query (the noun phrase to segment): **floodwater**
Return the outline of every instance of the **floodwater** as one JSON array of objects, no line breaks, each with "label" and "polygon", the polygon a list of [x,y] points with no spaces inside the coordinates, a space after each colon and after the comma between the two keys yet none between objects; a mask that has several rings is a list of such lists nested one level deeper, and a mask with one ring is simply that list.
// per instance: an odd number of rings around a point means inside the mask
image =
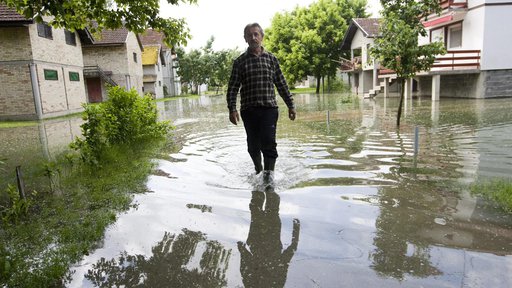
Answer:
[{"label": "floodwater", "polygon": [[135,196],[136,207],[118,217],[118,221],[107,230],[102,246],[71,268],[75,273],[69,287],[386,287],[512,287],[512,214],[507,214],[493,204],[471,195],[467,186],[477,180],[492,177],[512,177],[512,99],[460,100],[444,99],[434,104],[428,99],[409,99],[406,103],[400,130],[396,129],[397,99],[352,99],[344,95],[295,95],[298,117],[294,122],[287,119],[286,110],[282,108],[278,126],[278,157],[273,186],[265,185],[260,175],[254,175],[251,161],[247,153],[243,125],[235,126],[229,123],[224,97],[219,96],[158,102],[160,118],[172,120],[176,128],[174,132],[181,150],[165,159],[156,159],[158,169],[146,182],[150,193]]}]

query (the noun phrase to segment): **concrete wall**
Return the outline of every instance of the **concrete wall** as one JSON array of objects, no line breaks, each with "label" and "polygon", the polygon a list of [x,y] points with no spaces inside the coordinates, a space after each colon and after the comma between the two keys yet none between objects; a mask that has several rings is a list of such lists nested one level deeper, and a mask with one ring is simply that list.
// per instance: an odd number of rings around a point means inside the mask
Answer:
[{"label": "concrete wall", "polygon": [[512,97],[512,69],[508,70],[502,70],[486,71],[482,72],[481,76],[482,80],[484,97],[486,98],[507,97]]}]

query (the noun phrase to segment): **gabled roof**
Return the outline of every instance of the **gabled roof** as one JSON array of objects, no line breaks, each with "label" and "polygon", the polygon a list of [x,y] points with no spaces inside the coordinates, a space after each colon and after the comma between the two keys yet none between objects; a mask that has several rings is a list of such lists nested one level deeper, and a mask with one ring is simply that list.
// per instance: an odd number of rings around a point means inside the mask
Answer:
[{"label": "gabled roof", "polygon": [[[103,29],[99,32],[93,33],[88,33],[92,41],[83,42],[83,46],[87,47],[96,46],[118,46],[125,45],[128,38],[128,34],[131,32],[127,28],[124,27],[116,29]],[[136,38],[141,50],[144,50],[142,45],[141,40],[138,34],[135,34]],[[93,20],[93,28],[97,25]]]},{"label": "gabled roof", "polygon": [[160,50],[160,46],[150,46],[146,45],[144,46],[144,50],[142,53],[142,65],[156,65],[158,62],[158,58]]},{"label": "gabled roof", "polygon": [[140,34],[140,36],[141,42],[143,46],[150,45],[161,45],[162,49],[167,50],[168,48],[165,44],[163,40],[165,35],[161,32],[156,31],[152,29],[147,29],[144,33]]},{"label": "gabled roof", "polygon": [[30,24],[34,22],[32,21],[34,20],[25,18],[24,16],[20,14],[14,9],[7,6],[6,4],[0,3],[0,26],[11,26],[26,24]]},{"label": "gabled roof", "polygon": [[345,50],[349,50],[351,45],[352,40],[357,30],[361,30],[364,36],[368,38],[376,38],[379,34],[379,26],[380,18],[354,18],[351,22],[343,40],[341,49]]},{"label": "gabled roof", "polygon": [[113,30],[108,29],[104,29],[100,32],[91,34],[93,38],[93,45],[121,45],[126,43],[127,37],[129,32],[125,27]]}]

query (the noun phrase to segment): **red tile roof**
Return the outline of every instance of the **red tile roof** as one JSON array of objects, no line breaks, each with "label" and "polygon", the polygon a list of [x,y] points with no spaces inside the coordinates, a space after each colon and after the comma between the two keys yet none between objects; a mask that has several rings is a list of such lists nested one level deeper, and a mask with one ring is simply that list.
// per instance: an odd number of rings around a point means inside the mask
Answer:
[{"label": "red tile roof", "polygon": [[32,21],[31,19],[27,19],[22,15],[12,8],[8,7],[6,4],[0,3],[0,22],[6,23],[13,22],[24,22],[31,23]]},{"label": "red tile roof", "polygon": [[169,50],[169,48],[165,43],[163,39],[164,39],[164,34],[161,32],[156,31],[152,29],[149,29],[144,32],[145,33],[139,34],[141,41],[144,46],[149,45],[154,45],[158,44],[162,46],[162,50]]},{"label": "red tile roof", "polygon": [[127,38],[128,34],[129,31],[125,28],[120,28],[115,30],[105,29],[102,30],[99,35],[95,33],[92,33],[93,39],[94,37],[94,42],[92,42],[96,45],[107,44],[122,44],[126,43]]},{"label": "red tile roof", "polygon": [[366,37],[371,37],[369,38],[375,37],[379,35],[379,19],[377,18],[354,18],[353,20],[358,27],[362,30]]},{"label": "red tile roof", "polygon": [[351,45],[352,40],[357,30],[361,30],[364,36],[368,38],[374,38],[379,36],[379,28],[380,18],[354,18],[350,23],[348,28],[343,39],[341,47],[344,50],[349,50]]},{"label": "red tile roof", "polygon": [[145,33],[140,34],[142,44],[145,45],[151,45],[158,44],[162,45],[163,43],[163,33],[156,31],[152,29],[149,29],[144,32]]}]

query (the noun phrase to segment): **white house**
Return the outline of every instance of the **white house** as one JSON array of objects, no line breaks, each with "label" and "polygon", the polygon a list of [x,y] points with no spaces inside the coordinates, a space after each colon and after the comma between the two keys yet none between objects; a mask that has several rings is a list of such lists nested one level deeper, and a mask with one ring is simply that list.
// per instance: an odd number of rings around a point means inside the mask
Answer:
[{"label": "white house", "polygon": [[[438,56],[431,70],[418,73],[413,81],[408,81],[406,93],[410,95],[431,95],[433,100],[437,100],[441,97],[479,98],[512,97],[512,59],[507,51],[512,43],[512,30],[505,29],[512,23],[512,2],[493,0],[441,0],[440,4],[443,9],[440,15],[435,14],[429,15],[423,19],[423,23],[428,32],[428,36],[419,39],[420,45],[435,41],[444,41],[448,54]],[[343,48],[351,51],[351,59],[342,65],[342,69],[354,75],[353,90],[373,96],[379,93],[387,94],[391,91],[398,91],[392,86],[395,75],[384,69],[370,59],[367,52],[378,32],[370,29],[374,26],[378,27],[378,19],[353,19],[343,43]],[[360,61],[362,66],[357,66]]]}]

